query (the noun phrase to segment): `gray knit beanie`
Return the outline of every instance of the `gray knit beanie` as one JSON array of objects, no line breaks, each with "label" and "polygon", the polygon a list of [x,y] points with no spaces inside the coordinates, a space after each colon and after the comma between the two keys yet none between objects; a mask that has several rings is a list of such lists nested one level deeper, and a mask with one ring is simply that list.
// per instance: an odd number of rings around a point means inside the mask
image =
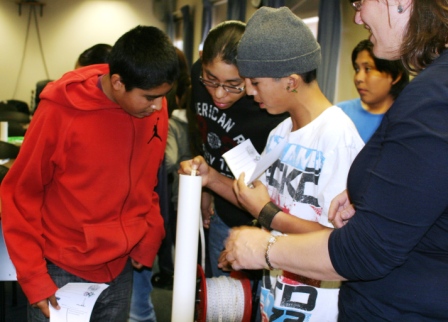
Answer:
[{"label": "gray knit beanie", "polygon": [[283,7],[276,9],[268,7],[260,7],[253,15],[248,22],[244,33],[238,46],[237,53],[237,65],[241,76],[249,78],[261,77],[278,78],[284,77],[294,74],[301,74],[315,69],[320,65],[321,57],[320,47],[307,25],[299,18],[291,12],[289,8]]}]

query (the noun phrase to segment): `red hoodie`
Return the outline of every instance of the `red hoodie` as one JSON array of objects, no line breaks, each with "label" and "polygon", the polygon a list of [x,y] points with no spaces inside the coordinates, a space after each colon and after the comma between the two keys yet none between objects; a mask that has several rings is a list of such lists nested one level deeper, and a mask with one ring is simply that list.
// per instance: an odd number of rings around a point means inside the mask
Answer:
[{"label": "red hoodie", "polygon": [[127,114],[120,106],[108,99],[98,86],[98,76],[108,73],[108,65],[94,65],[67,73],[59,80],[47,85],[41,96],[41,102],[28,130],[19,155],[1,185],[3,230],[9,254],[16,268],[19,282],[30,302],[34,303],[54,294],[57,288],[47,272],[45,259],[73,274],[93,282],[109,282],[121,272],[129,256],[146,266],[151,267],[164,234],[163,220],[160,214],[158,197],[154,190],[157,180],[158,169],[163,159],[167,136],[168,122],[166,99],[161,111],[140,119]]}]

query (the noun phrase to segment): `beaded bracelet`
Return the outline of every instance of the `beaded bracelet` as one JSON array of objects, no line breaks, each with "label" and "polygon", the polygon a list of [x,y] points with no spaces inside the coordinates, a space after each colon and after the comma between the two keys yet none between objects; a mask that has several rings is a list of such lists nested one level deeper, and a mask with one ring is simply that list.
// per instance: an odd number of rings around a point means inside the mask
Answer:
[{"label": "beaded bracelet", "polygon": [[270,270],[274,270],[274,268],[270,262],[269,255],[270,250],[272,246],[277,240],[278,239],[274,236],[271,236],[268,242],[265,253],[265,260],[267,265],[269,269]]},{"label": "beaded bracelet", "polygon": [[276,214],[281,211],[281,208],[280,208],[272,202],[270,200],[262,209],[258,217],[258,222],[264,227],[269,230],[271,230],[271,224]]}]

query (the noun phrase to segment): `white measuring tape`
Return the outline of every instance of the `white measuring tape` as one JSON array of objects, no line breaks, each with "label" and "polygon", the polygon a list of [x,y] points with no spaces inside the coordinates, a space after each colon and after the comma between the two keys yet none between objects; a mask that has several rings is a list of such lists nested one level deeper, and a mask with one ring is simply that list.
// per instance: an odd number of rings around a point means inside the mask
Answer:
[{"label": "white measuring tape", "polygon": [[242,283],[240,280],[230,277],[223,276],[215,278],[210,278],[206,279],[207,291],[207,322],[241,322],[243,318],[245,306],[245,296]]}]

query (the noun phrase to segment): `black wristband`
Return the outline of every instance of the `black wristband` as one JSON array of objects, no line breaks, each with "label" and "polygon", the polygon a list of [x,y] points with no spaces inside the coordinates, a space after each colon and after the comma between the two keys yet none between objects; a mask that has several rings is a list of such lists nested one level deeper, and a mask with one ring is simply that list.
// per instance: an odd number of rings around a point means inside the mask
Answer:
[{"label": "black wristband", "polygon": [[258,217],[258,222],[265,228],[271,230],[271,224],[273,219],[277,213],[281,211],[281,208],[280,208],[272,202],[270,200],[262,209]]}]

